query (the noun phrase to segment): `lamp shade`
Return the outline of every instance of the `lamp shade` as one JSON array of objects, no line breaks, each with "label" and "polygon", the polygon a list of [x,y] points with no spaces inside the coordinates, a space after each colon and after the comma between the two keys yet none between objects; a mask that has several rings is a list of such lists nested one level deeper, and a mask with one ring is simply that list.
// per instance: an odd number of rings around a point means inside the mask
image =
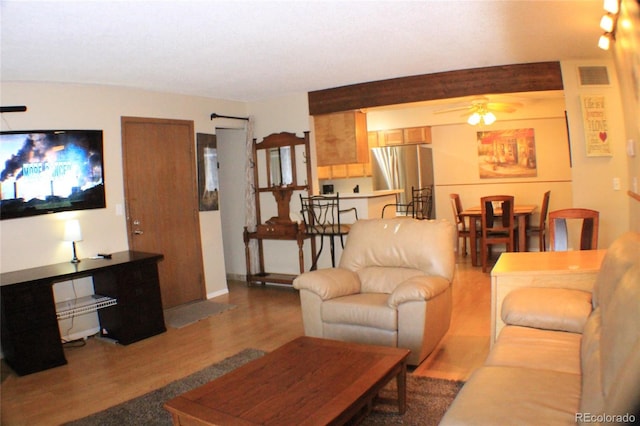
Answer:
[{"label": "lamp shade", "polygon": [[82,233],[79,221],[76,219],[70,219],[65,224],[64,241],[82,241]]},{"label": "lamp shade", "polygon": [[481,117],[479,113],[478,112],[474,112],[470,117],[469,115],[467,122],[471,125],[476,125],[480,123],[481,119]]},{"label": "lamp shade", "polygon": [[489,125],[493,124],[496,120],[496,116],[491,112],[488,112],[484,114],[482,118],[485,125]]}]

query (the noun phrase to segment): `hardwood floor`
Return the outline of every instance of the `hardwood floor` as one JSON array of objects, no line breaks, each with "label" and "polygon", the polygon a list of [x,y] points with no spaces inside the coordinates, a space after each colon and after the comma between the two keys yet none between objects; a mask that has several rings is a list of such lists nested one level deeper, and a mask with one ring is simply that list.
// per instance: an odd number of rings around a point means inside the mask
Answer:
[{"label": "hardwood floor", "polygon": [[[229,282],[230,293],[214,300],[233,304],[238,307],[180,329],[169,328],[167,332],[128,346],[119,346],[89,337],[85,346],[65,349],[67,365],[19,378],[3,362],[0,392],[1,425],[56,425],[85,416],[156,389],[230,356],[246,348],[253,348],[270,351],[303,334],[298,293],[290,288],[272,287],[247,287],[243,282]],[[465,381],[475,368],[482,364],[489,351],[490,299],[490,278],[479,269],[471,267],[469,257],[459,257],[453,287],[453,315],[449,331],[434,351],[412,374]]]}]

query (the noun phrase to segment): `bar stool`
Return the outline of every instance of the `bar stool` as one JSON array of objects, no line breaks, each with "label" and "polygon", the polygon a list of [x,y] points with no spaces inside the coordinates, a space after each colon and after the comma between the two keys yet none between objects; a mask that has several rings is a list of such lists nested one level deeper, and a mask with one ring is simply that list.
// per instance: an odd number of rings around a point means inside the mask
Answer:
[{"label": "bar stool", "polygon": [[335,237],[339,237],[342,248],[344,248],[344,236],[348,234],[351,228],[350,224],[345,224],[341,222],[341,215],[348,213],[353,213],[356,221],[358,220],[357,209],[354,207],[346,209],[341,209],[339,204],[340,200],[338,192],[336,195],[320,195],[305,197],[300,194],[301,206],[301,213],[304,221],[306,234],[313,237],[320,236],[321,240],[318,252],[314,254],[311,270],[317,269],[317,262],[323,249],[324,237],[328,237],[330,242],[331,261],[334,268],[335,266]]}]

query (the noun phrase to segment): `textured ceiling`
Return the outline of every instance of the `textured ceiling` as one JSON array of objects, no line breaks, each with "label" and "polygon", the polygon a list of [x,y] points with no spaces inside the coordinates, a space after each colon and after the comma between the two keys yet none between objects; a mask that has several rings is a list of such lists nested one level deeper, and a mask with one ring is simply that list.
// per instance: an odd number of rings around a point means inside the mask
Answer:
[{"label": "textured ceiling", "polygon": [[375,80],[460,69],[517,63],[574,59],[600,59],[608,55],[596,47],[600,31],[598,26],[602,10],[602,0],[552,1],[479,0],[469,1],[187,1],[23,1],[1,0],[1,7],[1,81],[62,82],[112,85],[241,101],[251,101]]}]

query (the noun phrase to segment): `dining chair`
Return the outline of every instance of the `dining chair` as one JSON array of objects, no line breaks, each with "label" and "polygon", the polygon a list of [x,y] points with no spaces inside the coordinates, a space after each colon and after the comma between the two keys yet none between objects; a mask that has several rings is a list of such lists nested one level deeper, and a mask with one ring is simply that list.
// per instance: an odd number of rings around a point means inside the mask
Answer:
[{"label": "dining chair", "polygon": [[[407,216],[407,217],[412,215],[412,202],[404,203],[400,203],[400,194],[396,194],[396,202],[384,205],[382,209],[381,216],[384,220],[387,210],[385,209],[389,208],[393,216],[390,217],[397,217],[398,215],[403,216]],[[413,186],[412,189],[413,192]]]},{"label": "dining chair", "polygon": [[318,259],[323,249],[324,237],[328,237],[330,242],[330,249],[332,266],[335,267],[335,237],[339,237],[342,248],[344,248],[344,236],[348,234],[351,227],[350,223],[342,223],[341,218],[342,214],[352,213],[354,218],[354,222],[358,220],[357,209],[354,207],[346,209],[340,209],[340,203],[339,192],[334,195],[320,195],[305,197],[300,193],[301,207],[301,213],[305,226],[305,233],[314,238],[319,235],[321,239],[318,252],[313,255],[313,259],[311,270],[316,270]]},{"label": "dining chair", "polygon": [[580,237],[580,250],[593,250],[597,249],[599,221],[599,212],[594,210],[581,208],[569,208],[549,212],[550,250],[555,251],[565,251],[569,250],[569,236],[567,220],[581,220],[582,222]]},{"label": "dining chair", "polygon": [[539,224],[527,227],[526,232],[527,237],[534,236],[538,235],[539,241],[539,251],[541,252],[546,251],[546,240],[547,228],[546,224],[550,197],[550,191],[546,191],[543,196],[543,201],[541,206]]},{"label": "dining chair", "polygon": [[414,189],[412,186],[412,216],[417,219],[432,219],[433,193],[433,186],[428,186],[426,187]]},{"label": "dining chair", "polygon": [[514,215],[514,197],[507,195],[497,195],[495,196],[486,196],[481,198],[481,259],[483,272],[486,272],[488,259],[490,255],[491,246],[495,244],[506,244],[506,251],[511,252],[515,250],[515,231],[516,227]]},{"label": "dining chair", "polygon": [[[458,251],[459,245],[459,240],[462,239],[463,247],[463,255],[467,256],[467,239],[471,240],[470,239],[471,234],[469,230],[466,225],[465,219],[461,215],[463,210],[459,194],[455,193],[450,193],[450,199],[457,230],[456,247],[456,251]],[[472,249],[474,250],[477,248],[473,247]]]}]

